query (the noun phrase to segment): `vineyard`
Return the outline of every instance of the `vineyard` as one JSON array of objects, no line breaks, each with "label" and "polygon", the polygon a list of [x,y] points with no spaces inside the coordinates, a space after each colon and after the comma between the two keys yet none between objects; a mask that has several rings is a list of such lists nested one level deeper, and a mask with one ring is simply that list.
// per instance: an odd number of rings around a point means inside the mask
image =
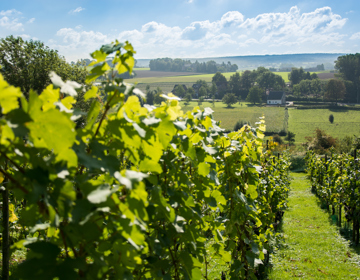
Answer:
[{"label": "vineyard", "polygon": [[[263,263],[267,263],[272,249],[269,241],[277,237],[274,228],[282,217],[289,189],[288,164],[286,157],[274,156],[271,151],[272,143],[265,150],[263,143],[264,120],[260,120],[257,128],[245,126],[237,132],[225,134],[212,117],[212,110],[208,108],[183,113],[175,96],[164,96],[167,101],[156,107],[145,104],[142,92],[111,74],[115,72],[132,71],[134,50],[129,43],[122,44],[117,42],[103,47],[91,54],[96,61],[86,82],[90,83],[102,75],[109,77],[100,88],[93,86],[85,93],[85,100],[92,103],[82,127],[77,128],[75,122],[83,113],[72,109],[77,91],[83,90],[82,85],[69,81],[64,82],[55,73],[51,74],[52,84],[39,95],[31,90],[28,101],[19,89],[11,86],[0,76],[1,135],[0,163],[3,221],[2,235],[3,263],[2,269],[3,279],[8,279],[10,255],[17,250],[26,250],[26,259],[20,263],[12,276],[19,279],[209,279],[210,258],[223,267],[222,276],[228,279],[256,279]],[[105,60],[112,53],[114,69],[110,68]]]},{"label": "vineyard", "polygon": [[339,155],[333,154],[329,157],[317,157],[313,152],[308,152],[307,157],[307,166],[310,180],[312,185],[312,189],[320,198],[323,204],[323,207],[329,209],[331,206],[332,218],[337,223],[340,228],[344,227],[345,230],[352,231],[352,239],[355,245],[359,245],[360,211],[359,205],[360,197],[360,193],[358,184],[359,176],[359,161],[356,157],[356,150],[354,150],[354,155],[344,154]]}]

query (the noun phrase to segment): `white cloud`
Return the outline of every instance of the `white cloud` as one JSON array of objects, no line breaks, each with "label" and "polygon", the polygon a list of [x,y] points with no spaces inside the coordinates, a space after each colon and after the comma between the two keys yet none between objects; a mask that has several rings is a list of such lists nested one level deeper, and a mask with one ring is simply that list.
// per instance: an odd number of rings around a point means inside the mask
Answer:
[{"label": "white cloud", "polygon": [[115,40],[115,37],[106,35],[100,32],[88,31],[78,31],[74,29],[70,28],[63,28],[57,31],[56,35],[59,39],[59,41],[53,40],[48,41],[50,47],[56,49],[69,60],[76,60],[82,58],[89,57],[89,54],[98,49],[104,44],[110,43]]},{"label": "white cloud", "polygon": [[[102,45],[118,39],[122,41],[128,40],[134,47],[138,54],[137,58],[167,57],[191,57],[195,55],[202,57],[227,53],[227,55],[260,54],[265,52],[274,53],[282,53],[290,49],[292,53],[315,52],[329,52],[345,44],[345,35],[341,33],[347,19],[333,13],[330,7],[323,7],[307,13],[302,13],[298,7],[294,6],[288,12],[278,13],[263,13],[254,17],[246,18],[238,11],[229,11],[215,21],[194,21],[185,27],[169,26],[159,22],[152,21],[142,25],[140,29],[126,30],[120,32],[110,29],[107,35],[99,32],[89,31],[83,31],[79,26],[74,29],[70,28],[62,28],[56,33],[61,42],[53,43],[65,56],[75,53],[80,58],[98,48]],[[351,39],[360,38],[360,32],[354,34]]]},{"label": "white cloud", "polygon": [[75,8],[77,9],[71,10],[67,13],[72,14],[76,14],[84,10],[85,10],[85,8],[79,7]]},{"label": "white cloud", "polygon": [[360,39],[360,32],[356,32],[358,33],[354,33],[350,38],[350,40],[355,40]]},{"label": "white cloud", "polygon": [[31,18],[31,19],[26,22],[28,23],[33,23],[35,20],[35,18]]},{"label": "white cloud", "polygon": [[236,11],[231,11],[226,13],[222,16],[222,17],[220,21],[222,26],[225,27],[242,23],[244,21],[244,17],[240,12]]},{"label": "white cloud", "polygon": [[[0,11],[0,27],[6,30],[13,31],[24,31],[23,25],[20,21],[18,17],[22,13],[14,9],[11,10],[9,10],[3,11],[5,10]],[[2,33],[1,31],[0,34]]]},{"label": "white cloud", "polygon": [[23,14],[21,12],[16,10],[17,9],[10,9],[12,10],[8,10],[4,11],[5,10],[0,11],[0,16],[10,16]]}]

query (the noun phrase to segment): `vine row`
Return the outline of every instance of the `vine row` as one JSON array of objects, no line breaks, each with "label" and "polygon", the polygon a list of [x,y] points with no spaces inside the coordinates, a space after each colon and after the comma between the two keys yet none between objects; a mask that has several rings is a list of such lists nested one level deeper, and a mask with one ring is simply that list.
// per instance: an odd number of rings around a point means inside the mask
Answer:
[{"label": "vine row", "polygon": [[[0,75],[0,103],[2,115],[0,119],[0,171],[3,179],[2,186],[10,195],[10,223],[21,229],[11,247],[11,251],[27,248],[26,260],[19,265],[16,276],[20,279],[209,279],[210,258],[216,258],[218,264],[227,267],[223,274],[229,279],[257,279],[259,265],[267,261],[272,248],[269,243],[276,235],[275,230],[285,209],[289,189],[288,160],[286,156],[273,156],[271,142],[268,150],[263,148],[264,119],[260,120],[256,129],[246,125],[237,132],[226,134],[212,117],[213,111],[209,108],[201,110],[197,107],[185,114],[181,109],[178,98],[170,94],[162,96],[167,100],[157,107],[147,105],[143,92],[115,77],[114,73],[131,72],[134,64],[132,44],[116,42],[94,52],[92,56],[95,60],[87,82],[91,83],[101,76],[106,77],[100,87],[93,86],[85,93],[85,101],[92,101],[84,127],[76,128],[74,120],[82,116],[81,112],[73,110],[74,96],[81,86],[73,82],[61,80],[54,72],[51,76],[53,83],[40,94],[31,91],[27,100],[18,88],[12,87]],[[109,55],[113,56],[114,68],[110,68],[106,60]]]}]

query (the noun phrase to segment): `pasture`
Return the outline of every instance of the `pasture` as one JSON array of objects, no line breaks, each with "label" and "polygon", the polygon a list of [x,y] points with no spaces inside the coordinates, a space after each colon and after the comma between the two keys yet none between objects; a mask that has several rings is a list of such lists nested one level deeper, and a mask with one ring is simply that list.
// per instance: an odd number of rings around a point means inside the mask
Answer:
[{"label": "pasture", "polygon": [[[289,115],[288,130],[295,133],[295,144],[300,144],[306,141],[305,136],[314,136],[315,128],[320,128],[333,137],[341,139],[348,135],[350,136],[359,135],[360,111],[349,110],[343,109],[344,110],[336,109],[338,110],[328,109],[308,109],[304,110],[296,109],[288,109]],[[334,117],[334,122],[332,125],[329,121],[329,116],[331,113]]]},{"label": "pasture", "polygon": [[[256,122],[258,122],[260,117],[265,116],[266,130],[269,131],[280,132],[283,128],[284,119],[285,115],[285,111],[283,107],[266,107],[254,106],[251,104],[243,102],[240,105],[239,103],[232,105],[232,108],[227,108],[225,104],[221,102],[215,102],[215,108],[211,102],[203,102],[200,108],[210,107],[214,111],[213,115],[215,120],[221,122],[221,127],[228,130],[232,130],[234,127],[237,121],[245,121],[250,122],[251,126],[256,126]],[[191,110],[195,107],[198,106],[198,102],[191,102],[186,107],[183,102],[181,102],[182,110],[185,112]]]}]

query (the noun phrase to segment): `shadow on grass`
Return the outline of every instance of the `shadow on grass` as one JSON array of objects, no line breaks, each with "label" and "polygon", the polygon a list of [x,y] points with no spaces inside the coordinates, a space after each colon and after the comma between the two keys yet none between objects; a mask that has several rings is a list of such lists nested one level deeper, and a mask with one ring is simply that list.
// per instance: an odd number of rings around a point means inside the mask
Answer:
[{"label": "shadow on grass", "polygon": [[341,237],[350,242],[349,245],[352,250],[353,248],[353,252],[358,254],[359,256],[360,254],[360,243],[359,245],[355,245],[352,234],[352,227],[348,221],[346,219],[344,214],[344,210],[342,210],[342,224],[341,228],[338,224],[338,214],[339,212],[337,208],[335,210],[335,214],[333,215],[332,207],[323,202],[320,198],[316,193],[316,192],[312,191],[316,198],[316,202],[319,207],[320,208],[324,210],[328,215],[328,219],[330,224],[336,226],[341,236]]},{"label": "shadow on grass", "polygon": [[249,103],[245,105],[248,107],[264,107],[262,105],[256,104],[251,104]]},{"label": "shadow on grass", "polygon": [[343,112],[347,112],[350,110],[345,107],[341,107],[337,108],[339,107],[333,108],[331,107],[330,106],[329,111],[334,112],[341,112],[339,113]]}]

